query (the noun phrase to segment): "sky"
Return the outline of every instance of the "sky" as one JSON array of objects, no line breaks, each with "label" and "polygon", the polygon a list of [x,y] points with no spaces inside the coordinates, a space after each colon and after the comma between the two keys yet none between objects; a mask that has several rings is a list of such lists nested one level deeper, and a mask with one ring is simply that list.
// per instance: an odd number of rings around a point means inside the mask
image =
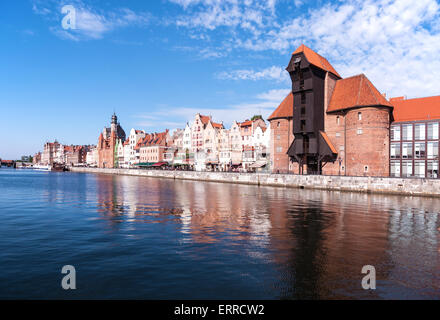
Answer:
[{"label": "sky", "polygon": [[[120,123],[127,133],[133,128],[154,132],[183,127],[198,112],[212,116],[214,121],[224,123],[227,128],[233,120],[242,121],[258,114],[268,117],[290,91],[290,80],[285,69],[294,50],[303,43],[328,59],[342,77],[364,73],[378,89],[389,97],[402,96],[413,97],[440,95],[440,2],[435,0],[306,1],[302,0],[157,0],[146,1],[124,0],[87,1],[83,0],[1,0],[0,6],[0,159],[16,159],[42,150],[44,142],[56,140],[65,144],[95,144],[104,126],[108,126],[113,112],[117,113]],[[68,13],[61,10],[66,4],[75,8],[75,29],[62,27]]]}]

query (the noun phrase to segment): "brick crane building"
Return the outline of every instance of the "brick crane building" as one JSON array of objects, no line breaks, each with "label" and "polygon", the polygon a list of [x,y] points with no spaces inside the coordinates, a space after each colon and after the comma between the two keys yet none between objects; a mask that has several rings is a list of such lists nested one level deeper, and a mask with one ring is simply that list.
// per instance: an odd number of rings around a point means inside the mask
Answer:
[{"label": "brick crane building", "polygon": [[[438,177],[438,162],[439,144],[438,128],[440,116],[440,97],[405,100],[401,98],[396,98],[389,101],[379,92],[364,74],[357,75],[343,79],[326,59],[302,44],[293,54],[287,68],[292,82],[292,90],[269,118],[271,131],[271,159],[273,172],[360,176],[397,176]],[[390,127],[392,131],[390,145]]]}]

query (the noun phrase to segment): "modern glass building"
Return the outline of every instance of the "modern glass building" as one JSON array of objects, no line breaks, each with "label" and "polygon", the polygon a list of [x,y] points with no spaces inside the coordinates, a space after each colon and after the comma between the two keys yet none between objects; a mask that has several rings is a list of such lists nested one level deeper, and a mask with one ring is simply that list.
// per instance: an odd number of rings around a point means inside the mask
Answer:
[{"label": "modern glass building", "polygon": [[391,125],[390,144],[390,176],[397,177],[416,177],[439,178],[439,121],[428,121],[424,122],[404,123],[394,123]]},{"label": "modern glass building", "polygon": [[394,115],[397,121],[393,122],[390,129],[390,177],[407,177],[430,178],[436,179],[440,178],[439,173],[439,129],[440,117],[437,116],[440,111],[440,96],[433,97],[414,99],[409,100],[401,98],[390,99],[394,106]]}]

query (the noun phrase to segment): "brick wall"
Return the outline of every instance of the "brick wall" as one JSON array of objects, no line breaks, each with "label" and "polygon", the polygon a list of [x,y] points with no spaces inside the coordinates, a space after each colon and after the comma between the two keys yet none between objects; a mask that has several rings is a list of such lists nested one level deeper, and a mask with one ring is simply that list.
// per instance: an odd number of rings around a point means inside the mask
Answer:
[{"label": "brick wall", "polygon": [[297,171],[298,165],[290,162],[287,152],[294,138],[293,133],[292,127],[293,123],[291,118],[287,119],[285,118],[283,119],[275,119],[270,121],[271,137],[271,151],[270,149],[271,157],[271,168],[272,172],[286,173],[290,172],[294,172],[295,167]]},{"label": "brick wall", "polygon": [[346,165],[345,162],[345,133],[344,126],[345,118],[343,114],[325,114],[325,131],[331,142],[337,151],[338,155],[337,160],[333,163],[327,163],[323,168],[323,174],[328,175],[344,175]]},{"label": "brick wall", "polygon": [[[353,109],[347,112],[345,119],[346,123],[346,169],[347,175],[356,176],[389,176],[389,144],[390,110],[386,108],[380,108],[368,107],[366,108]],[[362,116],[359,120],[359,112]]]}]

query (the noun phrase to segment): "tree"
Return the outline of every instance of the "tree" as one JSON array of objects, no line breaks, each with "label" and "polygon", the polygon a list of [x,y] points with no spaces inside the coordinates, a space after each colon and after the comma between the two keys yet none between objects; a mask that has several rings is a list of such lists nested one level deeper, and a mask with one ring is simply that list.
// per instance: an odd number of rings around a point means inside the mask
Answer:
[{"label": "tree", "polygon": [[254,115],[251,119],[251,121],[254,121],[258,119],[262,119],[262,115]]}]

